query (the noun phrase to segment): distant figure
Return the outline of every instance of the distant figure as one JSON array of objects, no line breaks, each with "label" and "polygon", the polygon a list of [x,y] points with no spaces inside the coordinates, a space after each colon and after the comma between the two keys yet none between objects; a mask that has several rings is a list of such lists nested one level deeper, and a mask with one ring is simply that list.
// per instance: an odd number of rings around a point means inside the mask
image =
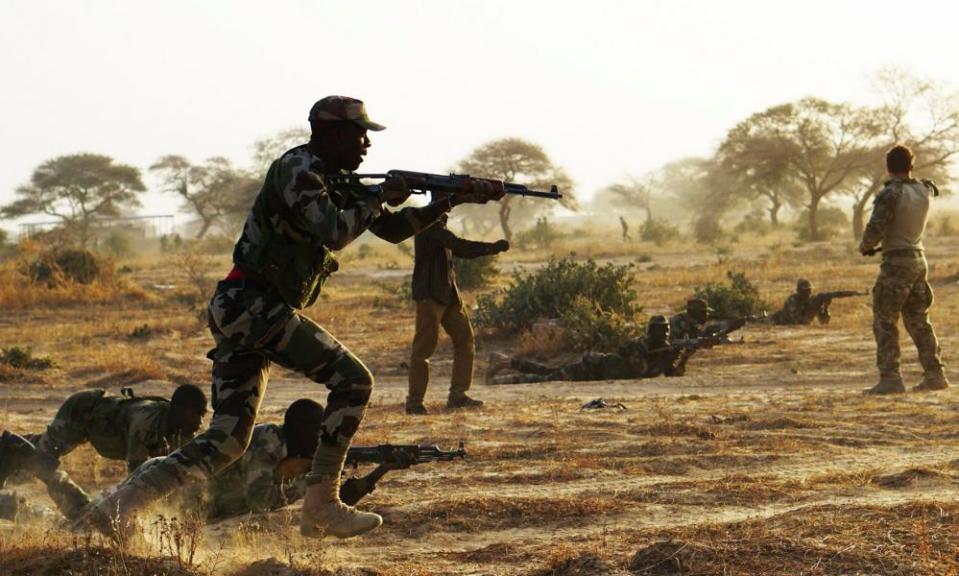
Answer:
[{"label": "distant figure", "polygon": [[891,178],[875,198],[872,215],[863,235],[859,249],[863,255],[872,255],[881,244],[882,262],[873,291],[873,329],[877,347],[877,364],[881,378],[876,385],[866,390],[867,395],[905,392],[900,370],[900,354],[898,320],[902,316],[904,326],[915,344],[924,373],[921,382],[913,391],[933,391],[948,388],[948,383],[941,360],[941,351],[937,337],[928,317],[928,310],[933,301],[933,293],[927,278],[927,267],[922,239],[927,220],[931,194],[938,192],[933,181],[918,181],[912,177],[914,155],[908,147],[899,145],[887,151],[886,166]]},{"label": "distant figure", "polygon": [[[472,382],[473,364],[475,351],[473,330],[465,308],[460,298],[453,268],[452,257],[469,258],[492,255],[508,250],[509,244],[505,239],[491,243],[466,240],[457,236],[447,228],[447,220],[445,214],[433,226],[416,236],[414,241],[415,253],[412,281],[412,296],[416,303],[415,331],[409,364],[409,385],[405,408],[407,414],[424,415],[428,413],[423,403],[429,382],[429,359],[436,349],[441,325],[453,343],[453,361],[451,382],[447,404],[448,408],[476,407],[483,405],[482,401],[470,398],[467,394]],[[446,195],[436,194],[435,202],[445,202]]]},{"label": "distant figure", "polygon": [[627,222],[621,214],[619,217],[620,224],[622,229],[622,233],[623,241],[627,242],[632,240],[629,234],[629,226]]}]

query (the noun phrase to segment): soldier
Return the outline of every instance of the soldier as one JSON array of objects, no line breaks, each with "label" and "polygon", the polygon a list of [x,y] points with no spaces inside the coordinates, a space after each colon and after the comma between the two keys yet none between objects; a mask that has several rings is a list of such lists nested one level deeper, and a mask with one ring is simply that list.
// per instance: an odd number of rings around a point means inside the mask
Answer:
[{"label": "soldier", "polygon": [[[292,403],[285,411],[283,425],[266,423],[255,426],[249,447],[242,457],[218,473],[208,484],[205,512],[208,519],[217,520],[248,513],[278,510],[302,498],[306,490],[305,475],[310,471],[310,462],[317,446],[324,407],[311,399],[301,399]],[[382,463],[364,477],[347,479],[340,489],[340,498],[345,504],[352,505],[375,490],[377,482],[389,471],[410,467],[411,462],[402,459],[402,452],[398,461]],[[153,458],[136,470],[124,483],[135,483],[152,467],[162,462],[162,458]]]},{"label": "soldier", "polygon": [[128,471],[132,471],[149,458],[167,454],[187,441],[196,433],[207,410],[207,398],[197,386],[185,384],[175,390],[170,400],[154,397],[134,397],[130,391],[121,396],[109,396],[101,389],[81,391],[70,396],[61,406],[52,422],[44,433],[21,436],[5,431],[0,439],[0,487],[11,473],[22,470],[34,475],[46,484],[49,495],[67,519],[76,519],[91,499],[59,466],[61,457],[88,441],[102,457],[114,460],[126,460]]},{"label": "soldier", "polygon": [[[505,239],[492,243],[465,240],[457,236],[447,228],[445,215],[438,222],[415,238],[415,260],[412,281],[412,296],[416,303],[416,325],[409,365],[409,386],[405,409],[407,414],[424,415],[428,413],[423,403],[429,380],[429,359],[437,345],[440,325],[448,333],[453,345],[453,363],[450,389],[447,404],[447,408],[475,407],[483,405],[482,401],[471,398],[466,394],[471,385],[475,350],[473,329],[459,294],[452,264],[452,257],[471,258],[496,254],[508,250],[509,244]],[[441,202],[446,201],[446,195],[436,194],[434,201]]]},{"label": "soldier", "polygon": [[785,302],[782,309],[774,313],[770,317],[771,322],[778,325],[789,325],[810,324],[817,317],[821,325],[829,322],[830,316],[828,309],[828,304],[824,305],[812,297],[813,285],[808,279],[800,278],[797,282],[795,293],[790,295]]},{"label": "soldier", "polygon": [[355,172],[370,146],[367,130],[380,131],[385,127],[371,121],[361,100],[333,95],[317,101],[308,114],[312,132],[310,142],[287,151],[271,165],[234,250],[234,268],[217,287],[209,307],[211,331],[217,347],[208,354],[213,361],[214,412],[209,429],[132,482],[97,502],[86,518],[98,529],[114,536],[132,524],[139,509],[179,487],[207,479],[242,456],[249,444],[272,361],[297,371],[329,389],[319,441],[309,473],[301,519],[301,534],[314,537],[329,535],[344,538],[359,535],[380,526],[382,517],[346,505],[339,499],[339,483],[346,453],[363,416],[372,391],[373,376],[360,360],[323,328],[298,311],[315,303],[325,279],[339,267],[332,251],[343,249],[367,229],[395,244],[428,227],[454,206],[464,202],[483,203],[501,198],[505,190],[477,180],[472,193],[449,197],[447,201],[390,212],[382,204],[399,205],[411,194],[402,178],[387,179],[379,193],[361,192],[326,175]]},{"label": "soldier", "polygon": [[872,215],[863,235],[859,248],[862,255],[872,255],[881,244],[882,262],[873,292],[873,329],[877,347],[877,364],[881,378],[874,387],[864,390],[868,395],[905,392],[900,370],[900,350],[897,324],[901,313],[904,326],[915,344],[924,372],[922,382],[912,389],[918,391],[940,390],[948,387],[938,341],[927,313],[933,301],[933,293],[927,279],[927,268],[922,239],[927,220],[931,195],[937,192],[932,181],[917,181],[911,175],[915,157],[909,147],[898,145],[887,151],[886,164],[890,177],[882,191],[875,197]]},{"label": "soldier", "polygon": [[706,301],[699,298],[688,299],[685,312],[673,316],[669,318],[670,332],[670,338],[677,339],[698,338],[704,335],[709,315],[711,311]]},{"label": "soldier", "polygon": [[[651,378],[661,375],[670,376],[681,376],[685,370],[685,365],[692,351],[673,348],[670,344],[670,327],[666,317],[657,315],[651,318],[648,324],[646,338],[636,338],[626,344],[616,353],[605,353],[587,352],[576,362],[555,368],[533,361],[497,353],[491,356],[486,376],[486,384],[510,384],[552,381],[584,381]],[[514,370],[519,374],[499,375],[503,370]]]},{"label": "soldier", "polygon": [[621,214],[619,219],[622,231],[622,237],[624,242],[631,241],[631,237],[629,233],[629,226],[627,222]]}]

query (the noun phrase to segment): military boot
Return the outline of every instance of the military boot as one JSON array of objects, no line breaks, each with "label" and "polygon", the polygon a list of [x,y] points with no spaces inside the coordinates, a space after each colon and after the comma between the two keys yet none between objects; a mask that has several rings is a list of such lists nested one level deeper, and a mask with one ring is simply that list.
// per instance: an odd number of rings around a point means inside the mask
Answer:
[{"label": "military boot", "polygon": [[483,406],[485,402],[470,397],[464,393],[459,393],[461,394],[450,395],[446,405],[448,409],[471,408],[477,408]]},{"label": "military boot", "polygon": [[303,536],[321,538],[328,535],[338,538],[347,538],[359,535],[379,527],[382,523],[382,517],[375,513],[363,512],[343,503],[339,496],[339,477],[330,477],[308,486],[304,499],[302,511],[300,532]]},{"label": "military boot", "polygon": [[902,393],[906,390],[900,374],[892,375],[881,375],[879,382],[871,388],[866,389],[862,392],[867,395],[880,395]]},{"label": "military boot", "polygon": [[422,400],[418,401],[414,400],[414,401],[407,400],[405,407],[405,413],[409,415],[420,415],[424,416],[429,414],[429,412],[422,402]]},{"label": "military boot", "polygon": [[924,373],[921,383],[911,389],[916,392],[936,391],[945,389],[949,387],[949,382],[941,368],[938,370]]},{"label": "military boot", "polygon": [[72,523],[72,530],[77,531],[83,531],[92,529],[110,538],[125,548],[137,540],[138,533],[137,514],[154,499],[147,490],[140,486],[129,483],[125,483],[111,493],[103,496],[86,507]]},{"label": "military boot", "polygon": [[36,474],[35,465],[37,458],[37,451],[33,444],[22,436],[5,430],[0,437],[0,488],[10,475],[20,470],[27,470]]}]

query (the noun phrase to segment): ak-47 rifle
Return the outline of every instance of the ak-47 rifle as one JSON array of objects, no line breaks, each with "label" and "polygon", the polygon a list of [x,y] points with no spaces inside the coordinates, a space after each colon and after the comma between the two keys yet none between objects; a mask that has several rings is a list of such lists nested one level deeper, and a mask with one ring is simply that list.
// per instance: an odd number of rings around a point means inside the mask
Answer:
[{"label": "ak-47 rifle", "polygon": [[678,349],[692,351],[703,349],[711,348],[718,345],[733,344],[741,344],[744,340],[732,340],[725,334],[719,334],[693,338],[672,340],[669,347],[674,350]]},{"label": "ak-47 rifle", "polygon": [[436,445],[402,445],[386,444],[369,447],[351,447],[348,451],[345,463],[355,465],[373,463],[377,464],[396,460],[400,454],[405,454],[410,464],[417,464],[438,461],[451,461],[458,458],[466,458],[465,444],[461,441],[457,449],[446,451],[441,449]]},{"label": "ak-47 rifle", "polygon": [[760,314],[748,315],[732,319],[716,320],[706,325],[704,331],[704,336],[726,335],[727,336],[733,332],[742,328],[748,323],[761,322],[766,322],[768,319],[768,313],[764,310]]},{"label": "ak-47 rifle", "polygon": [[399,177],[403,178],[408,188],[414,193],[440,192],[453,195],[458,194],[468,194],[474,191],[474,183],[480,181],[489,183],[496,192],[501,190],[507,194],[560,200],[562,196],[556,185],[551,185],[549,192],[533,190],[524,185],[493,179],[480,178],[455,174],[444,175],[401,170],[391,170],[385,173],[367,174],[326,174],[323,178],[341,188],[359,193],[379,195],[382,189],[382,184],[364,184],[362,180],[386,180]]},{"label": "ak-47 rifle", "polygon": [[817,294],[813,297],[818,303],[828,305],[834,299],[868,295],[869,291],[863,291],[846,290],[840,291],[824,292]]}]

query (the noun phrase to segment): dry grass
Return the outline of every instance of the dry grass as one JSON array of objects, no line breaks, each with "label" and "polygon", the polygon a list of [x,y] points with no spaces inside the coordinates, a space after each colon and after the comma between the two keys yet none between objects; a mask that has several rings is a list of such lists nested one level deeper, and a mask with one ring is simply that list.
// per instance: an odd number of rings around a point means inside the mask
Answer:
[{"label": "dry grass", "polygon": [[[956,513],[959,431],[959,393],[864,399],[858,391],[874,380],[869,298],[836,301],[829,327],[747,326],[744,346],[718,348],[695,355],[684,378],[631,382],[561,383],[473,388],[488,405],[476,411],[450,412],[443,410],[451,353],[444,340],[434,357],[428,417],[411,419],[401,412],[414,310],[396,294],[409,258],[394,247],[374,244],[362,254],[353,246],[321,300],[308,312],[362,358],[377,376],[377,391],[357,438],[359,444],[428,442],[448,446],[465,439],[470,458],[463,462],[424,465],[389,475],[364,505],[383,514],[387,523],[368,537],[334,543],[305,541],[296,534],[296,508],[203,528],[177,523],[130,555],[48,524],[15,527],[0,521],[0,576],[7,574],[230,574],[320,575],[481,574],[955,574],[959,541]],[[58,363],[47,371],[0,370],[0,426],[29,431],[43,430],[65,394],[94,384],[112,389],[134,383],[142,393],[167,394],[178,382],[208,383],[208,337],[190,295],[202,278],[216,279],[229,268],[228,258],[199,256],[190,263],[174,255],[128,262],[125,286],[75,287],[61,294],[23,286],[11,274],[0,274],[0,343],[29,347]],[[678,309],[697,284],[725,280],[726,270],[745,270],[772,304],[780,303],[802,275],[822,289],[864,288],[872,284],[877,262],[854,257],[846,245],[796,249],[780,237],[739,245],[722,263],[712,249],[623,243],[585,235],[558,248],[621,262],[653,257],[635,272],[639,301],[649,313]],[[959,326],[958,265],[948,239],[932,240],[932,281],[938,296],[932,315],[947,351]],[[116,484],[126,474],[122,463],[105,461],[84,446],[65,458],[63,465],[80,484],[94,491]],[[275,421],[293,398],[326,396],[324,389],[284,370],[275,369],[260,418]],[[479,336],[478,374],[488,351],[521,352],[555,362],[563,342],[538,334],[498,340]],[[503,270],[539,265],[546,253],[506,253]],[[626,411],[580,412],[583,401],[598,397],[627,405]],[[50,504],[38,482],[11,486],[36,502]],[[918,371],[906,346],[906,377],[917,381]]]}]

